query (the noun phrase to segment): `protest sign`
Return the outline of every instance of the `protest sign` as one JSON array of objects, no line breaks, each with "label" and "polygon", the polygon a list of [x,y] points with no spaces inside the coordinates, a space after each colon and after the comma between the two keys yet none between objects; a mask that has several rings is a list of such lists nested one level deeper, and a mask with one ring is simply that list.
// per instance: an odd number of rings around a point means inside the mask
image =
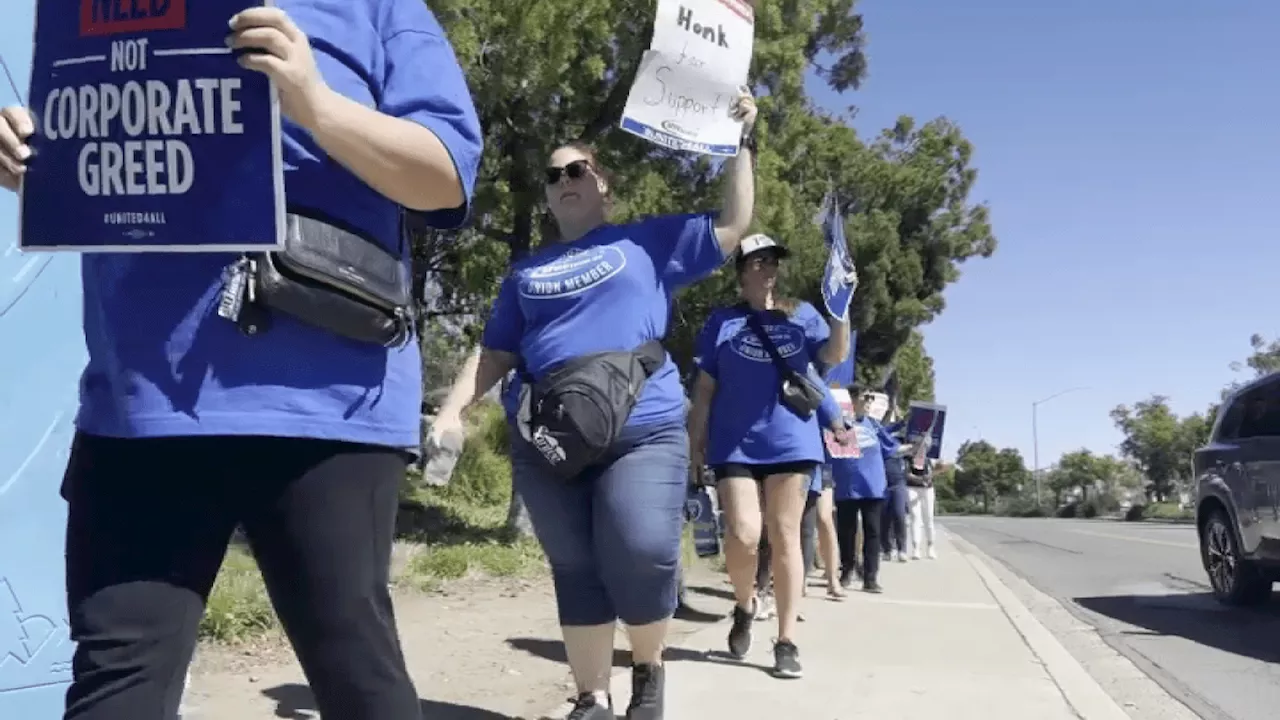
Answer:
[{"label": "protest sign", "polygon": [[826,243],[829,249],[829,253],[825,268],[822,289],[823,300],[827,311],[833,318],[843,318],[847,313],[856,288],[856,275],[851,277],[855,269],[854,263],[849,251],[844,231],[844,221],[837,202],[830,194],[824,202],[824,211],[821,218]]},{"label": "protest sign", "polygon": [[940,459],[942,442],[947,410],[945,405],[921,402],[910,403],[908,412],[906,432],[906,441],[924,449],[926,451],[914,453],[914,458],[918,468],[922,467],[924,456],[935,460]]},{"label": "protest sign", "polygon": [[[830,458],[841,459],[857,458],[861,457],[861,450],[855,432],[847,432],[838,435],[825,427],[823,433],[824,442]],[[851,397],[846,388],[831,388],[831,394],[836,401],[842,415],[847,420],[852,420],[855,415]]]},{"label": "protest sign", "polygon": [[751,5],[741,0],[659,0],[650,49],[644,55],[622,116],[621,129],[666,147],[722,156],[737,155],[743,126],[728,113],[748,78],[753,47],[754,17]]},{"label": "protest sign", "polygon": [[246,8],[263,5],[262,0],[80,0],[77,12],[67,12],[67,3],[41,3],[37,6],[30,97],[37,132],[31,142],[34,153],[20,190],[20,246],[23,250],[124,251],[268,251],[283,247],[285,214],[279,112],[273,89],[265,75],[240,68],[225,42],[230,17]]}]

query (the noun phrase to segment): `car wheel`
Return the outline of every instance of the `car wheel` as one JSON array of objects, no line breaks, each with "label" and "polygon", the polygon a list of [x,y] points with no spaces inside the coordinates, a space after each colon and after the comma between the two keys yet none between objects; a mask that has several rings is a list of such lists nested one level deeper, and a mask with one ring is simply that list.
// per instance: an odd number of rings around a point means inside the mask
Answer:
[{"label": "car wheel", "polygon": [[1202,561],[1209,578],[1215,597],[1222,603],[1235,606],[1257,605],[1267,601],[1271,596],[1272,583],[1255,563],[1243,557],[1234,530],[1226,513],[1217,509],[1207,520],[1200,537]]}]

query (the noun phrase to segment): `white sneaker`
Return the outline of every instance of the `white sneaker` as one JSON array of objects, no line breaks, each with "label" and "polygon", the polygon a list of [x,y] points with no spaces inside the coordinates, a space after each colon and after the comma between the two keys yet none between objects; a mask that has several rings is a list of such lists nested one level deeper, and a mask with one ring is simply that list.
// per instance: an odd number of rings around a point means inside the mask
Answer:
[{"label": "white sneaker", "polygon": [[937,554],[935,548],[932,546],[930,546],[927,551],[927,557],[930,559],[937,559]]},{"label": "white sneaker", "polygon": [[755,620],[760,621],[764,621],[772,619],[776,616],[776,606],[772,596],[766,593],[761,593],[757,595]]},{"label": "white sneaker", "polygon": [[908,561],[907,556],[904,552],[898,551],[896,555],[896,560],[900,563],[904,563]]},{"label": "white sneaker", "polygon": [[913,550],[910,556],[910,560],[920,560],[921,556],[919,550]]}]

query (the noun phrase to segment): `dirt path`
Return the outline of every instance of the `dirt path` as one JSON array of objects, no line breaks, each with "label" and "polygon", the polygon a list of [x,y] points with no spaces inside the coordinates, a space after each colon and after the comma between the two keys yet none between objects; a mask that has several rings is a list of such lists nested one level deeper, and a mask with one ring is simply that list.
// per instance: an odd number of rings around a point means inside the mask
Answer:
[{"label": "dirt path", "polygon": [[[535,720],[568,697],[571,691],[549,580],[476,580],[455,581],[443,594],[399,593],[396,598],[397,617],[409,666],[421,698],[425,720]],[[184,720],[265,720],[276,718],[300,720],[318,717],[301,671],[287,647],[277,637],[242,649],[202,646],[194,663],[192,684],[186,696]],[[702,613],[676,622],[675,634],[682,637],[719,619],[729,607],[728,601],[695,594],[690,599]],[[723,577],[702,566],[689,569],[689,584],[719,587]],[[629,661],[625,650],[616,654],[615,666],[626,667]],[[626,647],[625,638],[619,637],[618,647]]]}]

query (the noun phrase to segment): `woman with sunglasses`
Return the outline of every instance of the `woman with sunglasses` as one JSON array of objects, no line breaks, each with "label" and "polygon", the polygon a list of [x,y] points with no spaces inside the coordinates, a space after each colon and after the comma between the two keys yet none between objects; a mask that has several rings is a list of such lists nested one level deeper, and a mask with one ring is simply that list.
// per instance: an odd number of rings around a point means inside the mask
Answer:
[{"label": "woman with sunglasses", "polygon": [[802,416],[780,402],[781,371],[776,362],[785,362],[792,372],[816,376],[816,366],[830,367],[843,361],[850,349],[848,317],[826,321],[812,305],[783,297],[777,287],[780,261],[789,254],[786,248],[765,235],[754,235],[743,240],[734,264],[744,303],[714,311],[702,329],[695,348],[700,371],[695,386],[689,438],[696,465],[704,461],[715,469],[726,518],[726,562],[736,600],[728,642],[730,653],[741,660],[750,650],[752,624],[757,611],[756,574],[763,513],[771,548],[778,626],[774,673],[779,678],[797,678],[803,675],[794,638],[804,573],[801,549],[800,526],[812,475],[825,456],[817,413]]},{"label": "woman with sunglasses", "polygon": [[[677,607],[677,578],[689,463],[683,391],[675,364],[668,357],[645,383],[621,436],[599,461],[569,481],[553,475],[529,440],[515,441],[512,451],[515,490],[521,494],[551,567],[567,657],[579,692],[571,720],[613,720],[609,693],[616,621],[626,624],[632,649],[632,697],[625,716],[630,720],[655,720],[663,716],[664,674],[662,654],[669,620]],[[554,223],[554,240],[515,265],[501,287],[484,330],[481,354],[461,370],[433,432],[461,428],[461,413],[508,371],[518,367],[535,381],[573,359],[609,351],[631,351],[666,334],[674,292],[713,273],[737,249],[751,221],[755,194],[750,136],[741,153],[727,162],[723,211],[655,217],[621,225],[608,222],[613,192],[609,174],[591,147],[575,142],[558,148],[551,154],[546,173],[545,199]],[[750,131],[757,111],[746,88],[730,110]]]}]

